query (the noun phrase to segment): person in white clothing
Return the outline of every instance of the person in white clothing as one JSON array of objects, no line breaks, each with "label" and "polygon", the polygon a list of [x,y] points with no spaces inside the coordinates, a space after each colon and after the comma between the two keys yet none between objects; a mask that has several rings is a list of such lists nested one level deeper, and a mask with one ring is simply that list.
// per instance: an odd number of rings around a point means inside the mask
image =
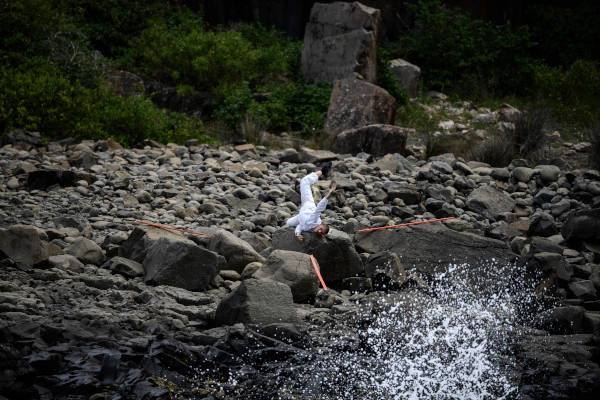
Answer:
[{"label": "person in white clothing", "polygon": [[321,170],[311,173],[303,178],[300,183],[301,201],[301,207],[299,213],[295,216],[287,220],[286,225],[291,227],[295,227],[295,234],[299,241],[303,241],[302,231],[312,231],[318,234],[325,235],[329,230],[329,226],[323,223],[320,216],[327,206],[329,197],[333,194],[336,188],[335,182],[332,182],[330,192],[316,205],[312,194],[311,185],[315,183],[322,176],[327,176],[331,167],[331,163],[327,163]]}]

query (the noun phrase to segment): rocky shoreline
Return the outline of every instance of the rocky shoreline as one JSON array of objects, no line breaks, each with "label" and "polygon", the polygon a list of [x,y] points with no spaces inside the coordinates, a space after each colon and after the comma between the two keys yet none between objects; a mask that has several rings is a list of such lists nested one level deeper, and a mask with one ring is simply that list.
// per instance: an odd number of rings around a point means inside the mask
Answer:
[{"label": "rocky shoreline", "polygon": [[[468,390],[484,387],[492,397],[534,399],[593,398],[600,390],[600,172],[592,170],[565,171],[553,165],[530,166],[526,160],[514,160],[508,168],[494,168],[446,154],[425,161],[392,153],[376,159],[369,154],[345,155],[309,148],[276,150],[250,145],[214,147],[191,142],[186,147],[148,142],[143,149],[124,149],[113,141],[66,141],[43,144],[35,136],[23,134],[0,149],[0,333],[2,337],[0,394],[6,398],[82,399],[120,398],[292,398],[382,398],[380,394],[399,395],[383,383],[394,382],[406,393],[418,383],[388,375],[392,369],[402,370],[414,353],[394,358],[404,350],[383,333],[388,329],[419,329],[423,312],[437,322],[422,329],[436,331],[450,343],[448,314],[466,323],[455,329],[463,330],[473,322],[463,312],[512,303],[514,310],[487,320],[477,317],[473,333],[496,350]],[[332,161],[338,189],[323,217],[334,228],[326,239],[307,233],[301,245],[283,223],[298,210],[298,181],[323,161]],[[455,216],[445,222],[360,234],[358,229]],[[314,254],[329,290],[323,292],[307,254]],[[162,224],[208,235],[185,234],[148,226],[135,221]],[[386,325],[380,317],[389,313],[400,306],[404,317]],[[370,384],[363,384],[353,373],[376,371]],[[468,289],[469,303],[452,296]],[[511,297],[506,303],[493,303],[501,293]],[[456,342],[456,358],[469,353]],[[322,180],[315,186],[324,193],[330,183]],[[439,361],[441,365],[457,365],[450,359]],[[491,377],[501,384],[487,387]],[[469,387],[466,382],[453,393]],[[396,364],[375,363],[388,359]]]}]

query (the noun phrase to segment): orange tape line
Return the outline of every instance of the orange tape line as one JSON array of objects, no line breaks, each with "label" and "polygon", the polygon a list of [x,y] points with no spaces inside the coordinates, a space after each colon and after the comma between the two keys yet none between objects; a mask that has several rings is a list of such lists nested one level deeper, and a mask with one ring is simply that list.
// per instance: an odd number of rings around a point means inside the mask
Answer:
[{"label": "orange tape line", "polygon": [[202,236],[211,237],[211,236],[212,235],[203,233],[191,231],[183,229],[175,228],[157,224],[147,222],[143,221],[134,221],[137,223],[143,224],[151,226],[168,230],[180,231],[181,232],[198,235]]},{"label": "orange tape line", "polygon": [[322,286],[325,291],[327,291],[327,288],[325,283],[321,275],[315,259],[313,255],[311,253],[310,258],[311,260],[314,268],[317,274]]},{"label": "orange tape line", "polygon": [[359,230],[356,232],[365,232],[379,230],[383,229],[387,229],[404,226],[414,225],[427,223],[436,222],[453,219],[455,219],[455,217],[445,217],[447,218],[442,218],[429,220],[413,222],[400,224],[389,226],[379,227],[375,228],[371,228]]}]

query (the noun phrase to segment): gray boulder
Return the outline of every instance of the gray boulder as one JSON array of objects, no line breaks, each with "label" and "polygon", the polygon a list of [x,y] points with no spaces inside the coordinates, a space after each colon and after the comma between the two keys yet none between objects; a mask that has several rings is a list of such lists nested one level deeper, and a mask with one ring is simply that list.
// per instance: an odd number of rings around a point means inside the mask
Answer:
[{"label": "gray boulder", "polygon": [[343,154],[349,153],[355,155],[361,152],[368,153],[376,157],[392,153],[399,153],[407,156],[406,145],[408,134],[412,130],[408,128],[404,128],[392,125],[376,124],[366,126],[356,129],[351,129],[343,131],[336,136],[334,144],[334,151]]},{"label": "gray boulder", "polygon": [[368,125],[377,124],[390,124],[393,122],[396,108],[396,100],[384,89],[371,83],[356,79],[349,78],[335,81],[330,100],[325,126],[324,128],[332,142],[338,134],[346,130],[360,128]]},{"label": "gray boulder", "polygon": [[489,219],[495,220],[501,214],[512,211],[515,206],[515,201],[507,193],[492,186],[485,185],[473,190],[467,199],[466,204],[469,209],[480,214]]},{"label": "gray boulder", "polygon": [[371,82],[376,82],[376,44],[380,21],[380,11],[357,2],[351,3],[335,2],[329,4],[315,3],[312,8],[309,21],[305,29],[304,44],[302,55],[302,72],[305,79],[309,81],[321,81],[332,82],[337,79],[352,78],[359,76]]},{"label": "gray boulder", "polygon": [[295,236],[293,228],[285,227],[275,232],[272,237],[272,249],[287,250],[309,254],[313,254],[318,262],[321,274],[326,284],[330,282],[340,281],[346,278],[362,274],[364,270],[364,266],[360,257],[356,251],[349,236],[345,233],[332,228],[326,236],[322,236],[311,232],[303,232],[304,241],[300,242]]},{"label": "gray boulder", "polygon": [[218,304],[215,316],[215,324],[220,325],[232,325],[236,323],[255,324],[265,325],[275,323],[296,323],[298,320],[290,287],[283,283],[270,280],[246,279]]},{"label": "gray boulder", "polygon": [[392,289],[397,288],[406,281],[407,277],[406,273],[397,254],[386,250],[378,253],[372,254],[368,259],[365,265],[365,274],[367,277],[372,279],[372,285],[377,289]]},{"label": "gray boulder", "polygon": [[13,225],[6,229],[0,229],[0,258],[2,253],[15,261],[31,266],[47,261],[50,254],[48,249],[47,236],[45,232],[33,226],[16,224],[18,225]]},{"label": "gray boulder", "polygon": [[408,62],[402,59],[395,59],[390,61],[389,68],[396,78],[400,86],[407,90],[410,97],[416,97],[418,93],[418,84],[421,71],[419,67]]},{"label": "gray boulder", "polygon": [[132,278],[144,275],[144,269],[141,263],[122,257],[118,256],[112,258],[102,265],[103,267],[110,270],[114,273],[122,275],[129,278]]},{"label": "gray boulder", "polygon": [[64,249],[66,253],[74,256],[84,263],[99,265],[105,260],[105,256],[103,249],[93,241],[89,239],[81,237],[77,239]]},{"label": "gray boulder", "polygon": [[159,239],[149,248],[143,263],[146,282],[158,285],[168,285],[183,288],[189,290],[205,290],[224,264],[224,259],[216,253],[205,249],[189,241],[179,240],[164,237]]},{"label": "gray boulder", "polygon": [[163,229],[147,226],[141,226],[135,228],[131,233],[126,241],[122,243],[118,250],[118,255],[125,258],[141,263],[143,263],[149,248],[157,241],[162,238],[169,238],[174,240],[183,241],[193,244],[194,242],[188,239],[183,235]]},{"label": "gray boulder", "polygon": [[578,242],[590,240],[591,241],[596,241],[600,240],[600,208],[578,211],[570,213],[567,220],[561,228],[562,235],[567,241]]},{"label": "gray boulder", "polygon": [[252,262],[264,262],[265,259],[248,243],[225,230],[220,229],[211,237],[208,248],[213,251],[225,257],[226,263],[222,269],[232,269],[240,273],[241,273],[246,265]]},{"label": "gray boulder", "polygon": [[395,230],[391,229],[360,233],[356,235],[356,247],[362,252],[375,253],[388,250],[395,253],[399,256],[403,266],[407,268],[414,268],[423,273],[434,275],[445,271],[449,265],[462,264],[468,264],[476,280],[478,274],[486,274],[494,271],[489,267],[492,259],[499,265],[507,265],[513,260],[514,255],[508,248],[505,242],[464,232],[458,232],[450,229],[440,223],[429,223]]},{"label": "gray boulder", "polygon": [[286,284],[291,288],[294,302],[301,303],[312,299],[319,289],[319,281],[313,266],[309,255],[297,252],[284,250],[273,250],[265,262],[253,275],[254,278],[261,279],[268,279]]}]

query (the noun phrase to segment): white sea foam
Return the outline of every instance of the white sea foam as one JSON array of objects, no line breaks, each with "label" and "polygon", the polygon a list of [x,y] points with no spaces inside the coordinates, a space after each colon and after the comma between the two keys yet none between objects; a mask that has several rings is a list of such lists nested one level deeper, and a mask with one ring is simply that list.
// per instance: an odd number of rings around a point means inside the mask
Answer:
[{"label": "white sea foam", "polygon": [[467,265],[452,265],[435,279],[431,293],[426,293],[416,290],[393,293],[364,309],[364,313],[371,313],[372,323],[360,333],[364,343],[360,350],[323,352],[313,357],[313,369],[321,377],[323,393],[332,398],[393,399],[506,399],[516,395],[517,383],[510,377],[514,363],[509,356],[515,324],[515,309],[520,305],[515,293],[522,293],[523,288],[514,288],[514,266],[499,266],[491,263],[483,274],[481,268],[474,269]]}]

